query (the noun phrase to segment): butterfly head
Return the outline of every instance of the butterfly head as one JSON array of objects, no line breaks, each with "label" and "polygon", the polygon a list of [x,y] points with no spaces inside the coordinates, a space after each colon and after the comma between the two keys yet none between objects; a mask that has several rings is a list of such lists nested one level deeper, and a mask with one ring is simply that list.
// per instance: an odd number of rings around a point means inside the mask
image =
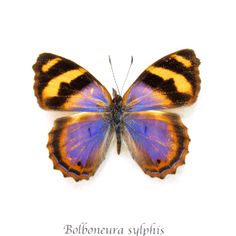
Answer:
[{"label": "butterfly head", "polygon": [[117,103],[121,104],[122,102],[122,98],[113,87],[112,91],[113,99],[113,105],[115,103],[119,104]]}]

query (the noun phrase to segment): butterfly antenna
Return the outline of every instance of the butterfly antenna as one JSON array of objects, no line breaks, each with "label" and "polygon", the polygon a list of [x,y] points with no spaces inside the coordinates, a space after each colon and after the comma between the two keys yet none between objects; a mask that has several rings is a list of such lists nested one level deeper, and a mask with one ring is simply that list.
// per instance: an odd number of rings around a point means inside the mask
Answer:
[{"label": "butterfly antenna", "polygon": [[115,76],[112,64],[110,55],[109,57],[109,61],[112,73],[113,77],[114,80],[117,88],[118,94],[121,95],[117,82]]},{"label": "butterfly antenna", "polygon": [[121,89],[121,95],[122,93],[123,89],[126,82],[128,78],[132,64],[133,64],[133,56],[131,56],[131,60],[130,65],[127,72],[124,82]]}]

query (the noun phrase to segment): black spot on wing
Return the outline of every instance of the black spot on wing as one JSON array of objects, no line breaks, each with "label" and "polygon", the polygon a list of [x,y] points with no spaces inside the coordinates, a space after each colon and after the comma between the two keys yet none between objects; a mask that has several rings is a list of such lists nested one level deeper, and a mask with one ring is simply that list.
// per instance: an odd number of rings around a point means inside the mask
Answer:
[{"label": "black spot on wing", "polygon": [[144,133],[146,136],[147,134],[147,126],[145,126]]},{"label": "black spot on wing", "polygon": [[91,129],[89,128],[88,127],[89,136],[92,137]]}]

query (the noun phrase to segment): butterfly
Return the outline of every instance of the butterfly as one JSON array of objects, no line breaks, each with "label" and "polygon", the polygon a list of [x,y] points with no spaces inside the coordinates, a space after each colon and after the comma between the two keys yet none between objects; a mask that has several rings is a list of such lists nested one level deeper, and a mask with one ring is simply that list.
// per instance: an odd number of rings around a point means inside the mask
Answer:
[{"label": "butterfly", "polygon": [[94,175],[104,158],[112,139],[115,133],[117,143],[117,151],[119,155],[123,138],[133,158],[145,173],[152,177],[158,177],[162,179],[168,174],[174,174],[179,166],[185,163],[185,157],[188,152],[189,138],[186,128],[178,115],[164,110],[193,104],[196,100],[200,89],[199,67],[200,62],[192,49],[184,49],[168,55],[157,61],[146,69],[135,81],[126,92],[122,98],[113,88],[113,97],[99,81],[84,68],[69,60],[53,54],[47,53],[40,54],[33,68],[35,75],[34,91],[39,105],[42,109],[79,112],[56,120],[50,133],[47,146],[55,169],[60,170],[65,177],[71,177],[76,181],[87,179]]}]

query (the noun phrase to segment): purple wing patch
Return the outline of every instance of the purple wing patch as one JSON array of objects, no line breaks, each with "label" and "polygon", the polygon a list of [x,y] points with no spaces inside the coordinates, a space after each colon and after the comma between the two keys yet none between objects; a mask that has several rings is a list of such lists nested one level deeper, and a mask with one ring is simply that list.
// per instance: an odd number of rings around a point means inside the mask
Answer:
[{"label": "purple wing patch", "polygon": [[144,112],[135,112],[127,114],[125,118],[125,126],[123,132],[123,137],[133,157],[147,175],[163,178],[170,173],[174,173],[178,166],[184,163],[185,157],[188,151],[187,151],[189,140],[187,130],[182,123],[180,119],[177,115],[169,113],[165,113],[157,111],[148,111]]},{"label": "purple wing patch", "polygon": [[154,165],[155,164],[157,163],[157,160],[164,161],[166,160],[170,147],[168,144],[170,140],[170,135],[168,129],[168,124],[164,121],[158,120],[144,119],[140,119],[140,116],[130,115],[128,115],[125,121],[127,131],[129,132],[132,138],[133,139],[145,150],[150,157]]},{"label": "purple wing patch", "polygon": [[80,91],[75,92],[72,96],[68,97],[66,102],[64,103],[63,108],[65,110],[78,111],[99,112],[109,111],[110,107],[109,107],[111,102],[109,93],[104,91],[104,88],[100,85],[94,80],[91,84],[88,85]]},{"label": "purple wing patch", "polygon": [[156,109],[161,109],[165,107],[167,107],[170,102],[168,98],[164,95],[154,90],[143,83],[137,81],[137,82],[133,84],[131,88],[128,90],[124,96],[123,101],[123,105],[127,111],[133,112],[149,110]]},{"label": "purple wing patch", "polygon": [[106,115],[101,113],[82,113],[75,115],[58,119],[55,122],[54,127],[50,133],[48,146],[50,154],[50,157],[53,161],[55,168],[61,170],[64,175],[72,177],[77,181],[83,179],[87,179],[95,173],[98,167],[104,158],[113,135],[113,131],[108,121],[107,123]]}]

